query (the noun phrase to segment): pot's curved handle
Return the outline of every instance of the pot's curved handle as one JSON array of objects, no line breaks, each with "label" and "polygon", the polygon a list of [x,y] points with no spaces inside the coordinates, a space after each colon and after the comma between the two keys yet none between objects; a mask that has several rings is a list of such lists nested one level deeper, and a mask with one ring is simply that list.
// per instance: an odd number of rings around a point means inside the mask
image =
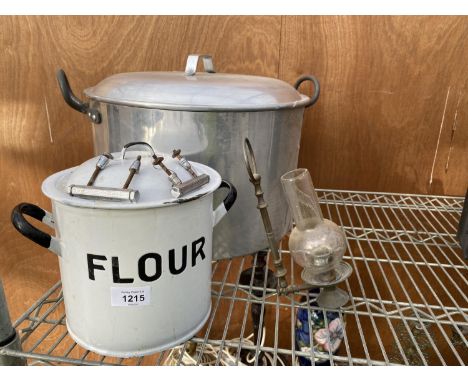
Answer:
[{"label": "pot's curved handle", "polygon": [[27,215],[37,220],[42,222],[51,227],[54,228],[54,222],[53,215],[39,207],[33,204],[27,203],[21,203],[12,210],[11,217],[11,221],[15,228],[24,236],[43,247],[48,249],[61,257],[60,245],[58,239],[36,228],[25,219],[24,215]]},{"label": "pot's curved handle", "polygon": [[228,194],[224,199],[222,203],[213,211],[213,226],[216,226],[219,222],[226,214],[232,206],[236,200],[237,196],[237,191],[234,185],[228,181],[223,179],[218,189],[223,188],[228,188],[229,190]]},{"label": "pot's curved handle", "polygon": [[304,75],[300,77],[299,77],[294,84],[294,87],[297,91],[299,87],[304,81],[310,81],[313,83],[314,91],[308,102],[305,104],[305,108],[307,108],[311,106],[316,103],[319,97],[320,93],[320,84],[318,80],[315,76],[311,75]]},{"label": "pot's curved handle", "polygon": [[63,97],[66,103],[71,107],[79,112],[87,115],[95,125],[101,123],[102,119],[100,112],[98,110],[90,108],[89,104],[77,98],[71,89],[69,82],[65,73],[62,69],[59,69],[56,74],[59,86]]}]

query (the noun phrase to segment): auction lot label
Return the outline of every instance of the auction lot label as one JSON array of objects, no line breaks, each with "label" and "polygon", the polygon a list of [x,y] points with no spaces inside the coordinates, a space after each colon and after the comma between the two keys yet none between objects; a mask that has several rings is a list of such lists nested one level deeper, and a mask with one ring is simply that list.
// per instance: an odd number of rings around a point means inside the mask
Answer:
[{"label": "auction lot label", "polygon": [[135,286],[133,287],[111,287],[111,306],[139,306],[150,305],[151,299],[151,287],[149,286],[139,287]]}]

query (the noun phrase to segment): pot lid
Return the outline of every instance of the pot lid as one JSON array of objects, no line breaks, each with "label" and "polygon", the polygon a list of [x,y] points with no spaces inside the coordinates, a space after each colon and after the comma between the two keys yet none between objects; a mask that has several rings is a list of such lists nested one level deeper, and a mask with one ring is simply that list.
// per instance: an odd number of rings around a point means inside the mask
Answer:
[{"label": "pot lid", "polygon": [[[102,155],[88,160],[79,166],[62,171],[47,178],[42,185],[42,192],[51,199],[69,205],[88,208],[117,209],[138,209],[179,204],[197,199],[215,191],[221,183],[221,176],[213,169],[200,163],[184,161],[184,157],[174,158],[170,155],[158,156],[150,151],[129,151],[125,149],[120,152]],[[193,175],[182,165],[189,163],[189,168],[193,171]],[[155,164],[155,156],[160,164]]]},{"label": "pot lid", "polygon": [[[283,81],[274,78],[246,75],[215,73],[211,56],[189,55],[185,72],[139,72],[116,74],[105,79],[95,86],[85,90],[85,94],[92,99],[103,102],[131,106],[176,110],[209,111],[239,111],[272,110],[304,106],[310,101],[309,97],[298,92],[294,87]],[[199,56],[203,58],[205,73],[195,72]]]}]

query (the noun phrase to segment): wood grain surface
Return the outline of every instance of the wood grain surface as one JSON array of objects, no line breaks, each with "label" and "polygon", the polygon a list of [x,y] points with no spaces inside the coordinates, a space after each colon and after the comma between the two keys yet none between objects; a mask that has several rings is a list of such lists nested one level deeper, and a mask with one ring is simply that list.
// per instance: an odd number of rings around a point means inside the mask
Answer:
[{"label": "wood grain surface", "polygon": [[[290,82],[305,72],[311,72],[321,80],[322,90],[319,102],[306,113],[300,155],[300,164],[310,169],[316,186],[329,188],[433,194],[464,195],[468,184],[466,141],[468,135],[466,111],[466,91],[468,52],[468,19],[464,17],[379,17],[375,16],[341,17],[285,17],[283,21],[280,78]],[[452,126],[457,129],[452,137]]]},{"label": "wood grain surface", "polygon": [[[183,70],[188,53],[211,53],[218,72],[254,74],[279,78],[291,83],[303,73],[312,73],[320,79],[322,91],[318,103],[306,111],[300,153],[300,165],[310,169],[316,187],[435,194],[464,195],[468,184],[468,117],[467,72],[468,52],[468,17],[320,17],[316,16],[302,17],[279,16],[267,17],[208,16],[204,17],[107,17],[16,17],[0,16],[0,173],[2,180],[2,196],[0,204],[0,276],[3,281],[12,318],[16,319],[59,278],[57,259],[51,253],[20,236],[10,225],[10,211],[17,203],[27,201],[49,209],[51,204],[40,192],[41,182],[52,173],[78,164],[94,155],[89,121],[64,104],[54,76],[58,68],[64,68],[76,94],[114,73],[151,70]],[[300,89],[304,92],[311,92],[305,83]]]}]

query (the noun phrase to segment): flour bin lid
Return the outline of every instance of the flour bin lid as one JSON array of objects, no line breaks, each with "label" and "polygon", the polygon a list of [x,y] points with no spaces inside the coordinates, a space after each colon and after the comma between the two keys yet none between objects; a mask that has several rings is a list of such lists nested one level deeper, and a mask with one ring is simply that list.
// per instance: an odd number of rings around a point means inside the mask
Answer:
[{"label": "flour bin lid", "polygon": [[[294,87],[283,81],[273,78],[247,75],[215,73],[211,56],[189,55],[185,72],[137,72],[116,74],[105,79],[95,86],[84,91],[89,98],[102,102],[137,107],[173,110],[204,111],[252,111],[285,109],[303,107],[310,101],[309,97],[298,92]],[[205,72],[196,72],[197,63],[200,56],[203,60]]]},{"label": "flour bin lid", "polygon": [[[159,156],[151,150],[147,151],[124,150],[115,153],[102,155],[88,160],[79,166],[62,171],[48,177],[42,184],[42,192],[51,199],[69,205],[88,208],[119,209],[138,209],[179,204],[199,198],[215,191],[221,185],[221,177],[214,169],[199,163],[193,162],[189,163],[197,178],[190,174],[182,165],[182,161],[169,155]],[[154,154],[162,163],[169,173],[174,174],[180,182],[176,188],[169,176],[160,164],[154,165]],[[103,167],[98,172],[92,185],[87,186],[98,164]],[[135,169],[139,166],[126,189],[124,187],[129,177],[131,168]],[[184,188],[180,185],[194,184],[194,179],[200,181],[197,188]],[[122,194],[134,200],[118,199]],[[189,191],[179,193],[181,189]]]}]

